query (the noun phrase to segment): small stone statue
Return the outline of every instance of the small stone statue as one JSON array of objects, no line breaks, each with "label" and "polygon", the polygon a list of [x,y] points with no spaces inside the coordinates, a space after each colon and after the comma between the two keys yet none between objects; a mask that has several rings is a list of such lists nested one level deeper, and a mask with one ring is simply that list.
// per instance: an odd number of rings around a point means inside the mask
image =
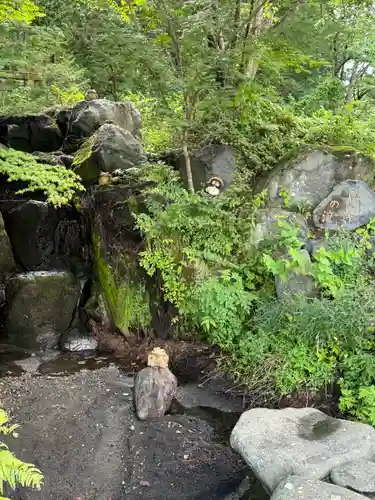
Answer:
[{"label": "small stone statue", "polygon": [[178,383],[176,378],[168,368],[169,357],[165,350],[161,348],[154,348],[148,356],[148,367],[141,370],[136,376],[134,386],[134,398],[137,415],[140,420],[153,419],[162,417],[168,410],[176,393]]},{"label": "small stone statue", "polygon": [[110,184],[112,179],[112,175],[110,173],[106,172],[101,172],[100,176],[99,177],[99,185],[105,185]]},{"label": "small stone statue", "polygon": [[224,182],[218,177],[213,177],[209,179],[207,183],[206,192],[212,196],[216,196],[220,194],[220,193],[224,187]]},{"label": "small stone statue", "polygon": [[98,99],[98,95],[96,91],[97,90],[91,89],[87,91],[85,95],[85,99],[86,101],[90,101]]}]

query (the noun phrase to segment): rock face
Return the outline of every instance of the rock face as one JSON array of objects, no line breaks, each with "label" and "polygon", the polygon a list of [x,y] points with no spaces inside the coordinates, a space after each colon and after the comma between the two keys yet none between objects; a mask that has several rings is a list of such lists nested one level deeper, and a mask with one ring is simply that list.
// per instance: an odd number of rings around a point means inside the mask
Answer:
[{"label": "rock face", "polygon": [[74,159],[75,169],[85,183],[90,182],[97,183],[101,172],[106,172],[111,173],[117,170],[126,170],[142,163],[146,160],[143,148],[139,141],[128,131],[114,124],[107,123],[100,127],[98,131],[84,143]]},{"label": "rock face", "polygon": [[16,262],[26,271],[32,271],[38,268],[45,270],[50,268],[49,261],[56,257],[62,252],[66,255],[79,255],[82,250],[83,244],[79,221],[73,219],[80,217],[74,210],[67,208],[55,209],[44,202],[33,200],[24,201],[20,200],[12,200],[1,203],[0,207],[4,217],[5,226],[10,239]]},{"label": "rock face", "polygon": [[335,484],[367,495],[371,495],[371,498],[375,498],[375,461],[359,460],[345,463],[331,471],[331,481]]},{"label": "rock face", "polygon": [[372,170],[372,161],[350,153],[337,155],[318,150],[314,150],[300,155],[296,160],[279,166],[266,180],[262,180],[258,186],[258,190],[266,189],[270,205],[274,207],[283,206],[284,198],[279,194],[284,191],[289,195],[288,207],[299,205],[309,209],[314,209],[334,188],[339,183],[348,179],[360,179],[365,180]]},{"label": "rock face", "polygon": [[364,181],[358,180],[348,180],[339,184],[318,206],[313,213],[313,219],[316,227],[324,229],[337,229],[341,228],[349,230],[354,230],[369,223],[372,218],[375,217],[375,194]]},{"label": "rock face", "polygon": [[51,152],[60,148],[63,142],[63,137],[55,120],[46,114],[42,114],[32,116],[0,117],[0,142],[11,148],[26,152],[32,152],[36,151],[47,152]]},{"label": "rock face", "polygon": [[260,242],[266,239],[270,239],[279,235],[282,230],[281,225],[284,222],[298,227],[300,231],[300,237],[306,247],[310,247],[309,238],[310,230],[303,215],[289,211],[280,209],[274,209],[262,209],[257,211],[257,221],[252,236],[252,243],[256,245]]},{"label": "rock face", "polygon": [[5,229],[4,222],[2,215],[0,213],[0,277],[4,277],[8,274],[13,272],[16,270],[16,266],[13,255],[12,249],[8,235]]},{"label": "rock face", "polygon": [[[222,180],[222,190],[230,186],[236,167],[236,163],[234,150],[230,146],[222,145],[211,145],[203,148],[191,157],[191,166],[194,186],[196,190],[206,189],[209,184],[211,179],[216,178]],[[186,184],[187,183],[185,161],[183,156],[180,157],[180,173]]]},{"label": "rock face", "polygon": [[[296,475],[308,478],[322,479],[328,477],[332,470],[349,461],[355,461],[363,459],[371,459],[375,454],[375,429],[368,425],[355,422],[340,420],[329,417],[318,410],[311,408],[274,410],[261,408],[244,412],[232,432],[231,439],[231,445],[243,458],[262,482],[269,492],[273,492],[282,481],[292,475]],[[289,496],[288,500],[296,497]],[[285,497],[279,496],[278,500]]]},{"label": "rock face", "polygon": [[[307,275],[298,274],[290,273],[286,281],[282,281],[279,276],[276,276],[275,279],[276,290],[278,297],[293,295],[301,293],[309,297],[315,297],[319,295],[319,289],[316,284],[314,280],[311,276]],[[309,254],[306,250],[301,250],[301,255],[303,255],[305,259],[306,263],[306,271],[308,271],[311,266],[311,262]]]},{"label": "rock face", "polygon": [[25,270],[33,270],[41,264],[53,253],[54,247],[54,232],[57,225],[57,218],[54,209],[46,203],[38,201],[31,200],[24,202],[10,202],[2,205],[2,209],[6,226],[12,245],[14,254],[16,259]]},{"label": "rock face", "polygon": [[129,200],[134,201],[133,210],[141,203],[137,196],[139,192],[136,188],[124,185],[114,185],[110,186],[99,186],[92,190],[90,201],[91,205],[87,210],[88,217],[92,217],[92,223],[93,233],[92,237],[94,262],[96,273],[93,298],[97,298],[97,304],[91,303],[91,309],[106,310],[104,317],[112,318],[112,324],[116,326],[124,336],[129,335],[129,330],[146,331],[151,321],[150,302],[145,273],[138,265],[138,252],[141,246],[141,237],[134,229],[134,221]]},{"label": "rock face", "polygon": [[67,128],[66,136],[63,148],[65,152],[76,151],[78,146],[104,124],[109,121],[132,134],[136,138],[140,136],[141,118],[139,113],[133,104],[129,102],[113,102],[103,99],[97,99],[89,101],[82,101],[76,104],[71,111]]},{"label": "rock face", "polygon": [[282,482],[272,496],[270,500],[365,500],[366,497],[340,487],[317,480],[313,479],[307,479],[297,476],[293,476]]},{"label": "rock face", "polygon": [[64,333],[61,337],[59,342],[60,346],[63,351],[71,352],[94,351],[98,348],[98,342],[87,330],[82,327],[75,327]]},{"label": "rock face", "polygon": [[28,349],[42,349],[53,348],[57,346],[60,335],[69,328],[80,294],[80,285],[72,274],[65,272],[35,272],[15,275],[7,282],[6,293],[8,304],[6,315],[5,333],[9,344]]}]

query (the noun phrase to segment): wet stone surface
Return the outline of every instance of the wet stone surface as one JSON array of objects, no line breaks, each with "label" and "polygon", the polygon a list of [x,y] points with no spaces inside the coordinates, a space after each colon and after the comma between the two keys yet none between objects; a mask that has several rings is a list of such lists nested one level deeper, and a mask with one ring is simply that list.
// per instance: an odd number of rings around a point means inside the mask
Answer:
[{"label": "wet stone surface", "polygon": [[[133,378],[127,376],[107,358],[90,358],[66,356],[53,359],[45,359],[35,356],[13,361],[12,365],[23,371],[22,376],[4,377],[0,379],[0,400],[14,421],[21,425],[18,439],[11,442],[12,450],[25,461],[33,462],[45,473],[45,485],[41,493],[21,490],[11,496],[12,500],[77,500],[194,500],[228,500],[240,498],[235,493],[249,472],[248,466],[229,447],[229,435],[239,416],[237,412],[223,411],[219,408],[184,406],[176,400],[169,414],[158,420],[143,423],[136,418],[133,405]],[[244,500],[267,500],[262,487],[252,478]],[[183,387],[179,396],[183,400]]]}]

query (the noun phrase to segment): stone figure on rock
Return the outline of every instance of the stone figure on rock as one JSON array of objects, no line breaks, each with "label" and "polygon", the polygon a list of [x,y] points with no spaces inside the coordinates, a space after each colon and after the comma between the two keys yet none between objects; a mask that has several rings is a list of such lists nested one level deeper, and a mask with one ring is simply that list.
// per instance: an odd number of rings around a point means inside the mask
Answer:
[{"label": "stone figure on rock", "polygon": [[172,401],[176,394],[178,384],[177,379],[169,369],[169,357],[164,349],[156,347],[148,354],[147,368],[142,369],[136,376],[134,386],[134,398],[137,415],[140,420],[154,419],[164,416],[171,406]]}]

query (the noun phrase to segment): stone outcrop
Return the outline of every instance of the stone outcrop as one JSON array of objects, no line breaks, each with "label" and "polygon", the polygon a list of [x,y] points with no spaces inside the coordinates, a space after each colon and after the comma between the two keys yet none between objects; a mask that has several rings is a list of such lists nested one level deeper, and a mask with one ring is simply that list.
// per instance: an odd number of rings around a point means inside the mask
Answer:
[{"label": "stone outcrop", "polygon": [[82,142],[90,137],[103,125],[107,122],[110,122],[124,130],[128,131],[136,138],[140,136],[141,121],[141,117],[134,105],[130,102],[114,102],[104,99],[97,99],[89,101],[82,101],[76,104],[72,109],[70,113],[63,148],[65,152],[76,151]]},{"label": "stone outcrop", "polygon": [[0,143],[17,150],[28,152],[40,151],[41,152],[50,152],[58,150],[62,145],[63,141],[63,137],[55,119],[47,114],[40,114],[40,115],[5,117],[0,117]]},{"label": "stone outcrop", "polygon": [[109,186],[98,186],[92,190],[87,207],[87,216],[92,218],[92,236],[95,276],[93,294],[89,305],[90,313],[94,310],[101,316],[104,322],[108,321],[110,325],[117,327],[124,335],[128,335],[131,328],[140,331],[145,331],[151,323],[150,304],[150,299],[145,272],[138,266],[138,253],[141,247],[142,241],[140,234],[134,228],[134,220],[132,214],[132,209],[136,210],[142,206],[142,197],[138,187],[124,184]]},{"label": "stone outcrop", "polygon": [[85,184],[90,183],[97,184],[101,172],[113,173],[116,170],[126,170],[144,163],[146,159],[142,145],[129,131],[111,123],[106,123],[99,128],[83,145],[75,156],[73,164],[76,172],[82,179]]},{"label": "stone outcrop", "polygon": [[[371,175],[373,167],[371,160],[349,152],[329,153],[319,150],[313,150],[301,154],[294,160],[285,162],[271,172],[269,176],[258,183],[258,191],[266,189],[271,207],[283,207],[287,196],[289,208],[297,206],[307,209],[315,209],[320,202],[329,195],[336,185],[345,180],[351,179],[366,180],[367,176]],[[286,197],[281,196],[282,192],[287,193]]]},{"label": "stone outcrop", "polygon": [[318,206],[313,213],[313,219],[316,227],[324,229],[337,230],[341,228],[348,230],[354,230],[369,223],[372,218],[375,217],[375,193],[364,181],[358,180],[347,180],[337,185],[333,190]]},{"label": "stone outcrop", "polygon": [[[206,189],[210,185],[212,180],[218,179],[221,185],[220,190],[225,190],[230,186],[236,169],[236,163],[235,152],[230,146],[224,145],[210,145],[201,149],[191,156],[191,167],[194,186],[196,190]],[[181,155],[179,162],[180,173],[186,185],[187,183],[185,160]]]},{"label": "stone outcrop", "polygon": [[6,228],[12,247],[15,260],[24,271],[43,270],[50,270],[56,263],[56,259],[60,256],[80,256],[84,245],[79,214],[71,207],[56,209],[44,202],[35,200],[11,200],[0,203],[0,208],[4,218]]},{"label": "stone outcrop", "polygon": [[6,284],[6,295],[8,303],[5,322],[5,332],[8,343],[15,346],[35,350],[53,348],[57,347],[60,335],[70,327],[80,296],[81,290],[80,284],[70,272],[32,272],[13,276]]},{"label": "stone outcrop", "polygon": [[[283,480],[294,475],[306,478],[325,479],[336,469],[349,461],[370,460],[375,456],[375,429],[368,425],[355,422],[336,419],[327,416],[318,410],[311,408],[296,409],[290,408],[279,410],[257,408],[243,413],[232,432],[231,439],[231,445],[244,459],[269,492],[273,492]],[[277,500],[284,498],[293,499],[299,497],[291,497],[276,496]],[[321,499],[325,497],[316,497]]]}]

